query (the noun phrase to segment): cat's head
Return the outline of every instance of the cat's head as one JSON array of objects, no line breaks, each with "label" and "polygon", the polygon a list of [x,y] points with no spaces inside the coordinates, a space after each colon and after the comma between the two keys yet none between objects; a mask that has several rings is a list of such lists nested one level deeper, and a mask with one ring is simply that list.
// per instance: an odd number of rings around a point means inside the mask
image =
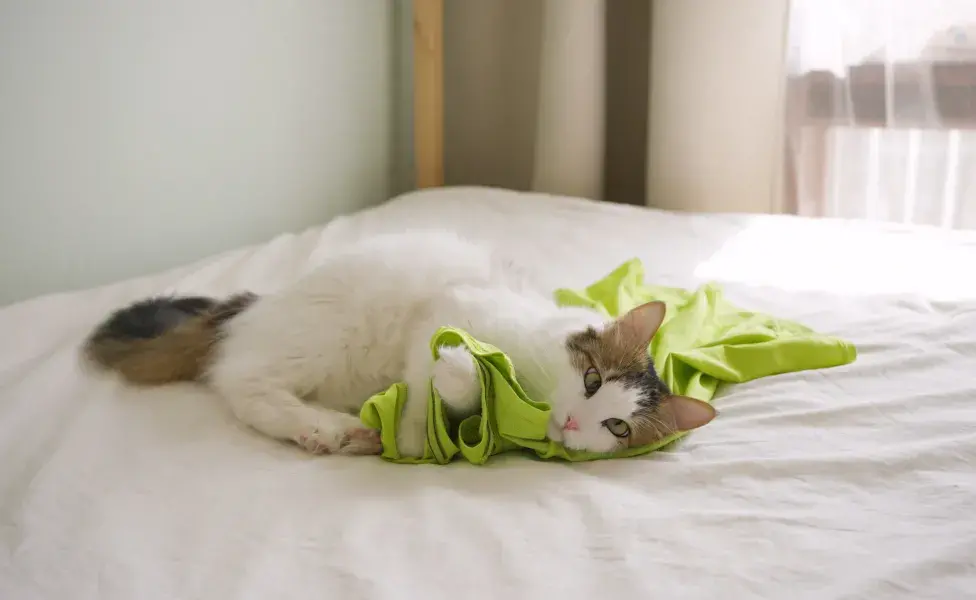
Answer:
[{"label": "cat's head", "polygon": [[673,394],[658,376],[649,356],[648,347],[664,318],[665,304],[652,302],[637,307],[615,320],[574,329],[562,336],[562,350],[546,360],[552,384],[548,394],[553,408],[549,429],[549,437],[561,441],[567,448],[597,452],[609,452],[646,445],[676,432],[698,428],[711,421],[717,413],[710,404],[691,398]]}]

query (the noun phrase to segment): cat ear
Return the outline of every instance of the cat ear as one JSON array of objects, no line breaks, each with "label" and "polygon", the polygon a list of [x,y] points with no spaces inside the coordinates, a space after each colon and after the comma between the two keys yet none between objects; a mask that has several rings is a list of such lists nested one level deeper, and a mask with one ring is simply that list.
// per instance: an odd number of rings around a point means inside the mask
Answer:
[{"label": "cat ear", "polygon": [[664,320],[666,309],[665,303],[658,301],[643,304],[634,308],[618,319],[617,324],[632,333],[643,342],[649,343]]},{"label": "cat ear", "polygon": [[661,400],[660,410],[671,418],[674,428],[678,431],[687,431],[698,428],[707,424],[716,416],[717,412],[711,404],[690,397],[678,395],[670,395]]}]

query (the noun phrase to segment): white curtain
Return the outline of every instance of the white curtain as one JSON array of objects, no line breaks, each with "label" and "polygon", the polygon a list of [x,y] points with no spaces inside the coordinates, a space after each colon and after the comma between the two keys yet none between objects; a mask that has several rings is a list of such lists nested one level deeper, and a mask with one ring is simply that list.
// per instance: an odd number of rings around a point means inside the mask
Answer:
[{"label": "white curtain", "polygon": [[483,184],[686,210],[735,211],[767,211],[775,209],[774,194],[782,151],[781,89],[786,0],[481,0],[445,2],[446,178],[448,184]]},{"label": "white curtain", "polygon": [[605,0],[544,0],[543,15],[541,61],[534,156],[535,162],[531,189],[542,192],[598,199],[602,198],[604,186],[604,161],[606,82],[604,51],[606,47]]},{"label": "white curtain", "polygon": [[976,228],[976,1],[964,0],[793,0],[788,39],[787,83],[788,199],[791,209],[801,214],[925,224],[946,228]]},{"label": "white curtain", "polygon": [[651,44],[647,195],[648,205],[671,209],[716,212],[770,212],[779,210],[782,165],[784,36],[789,0],[653,0]]},{"label": "white curtain", "polygon": [[648,70],[651,5],[649,0],[461,0],[445,2],[445,175],[448,185],[480,184],[636,204],[644,204],[646,180]]},{"label": "white curtain", "polygon": [[[609,200],[637,202],[668,209],[719,212],[776,212],[921,223],[950,228],[976,228],[976,0],[522,0],[446,2],[446,175],[449,184],[484,184]],[[643,8],[644,32],[627,31],[638,42],[619,42],[624,7]]]},{"label": "white curtain", "polygon": [[787,0],[481,0],[445,2],[446,179],[448,184],[484,184],[683,210],[770,212],[776,210],[782,158],[782,81]]}]

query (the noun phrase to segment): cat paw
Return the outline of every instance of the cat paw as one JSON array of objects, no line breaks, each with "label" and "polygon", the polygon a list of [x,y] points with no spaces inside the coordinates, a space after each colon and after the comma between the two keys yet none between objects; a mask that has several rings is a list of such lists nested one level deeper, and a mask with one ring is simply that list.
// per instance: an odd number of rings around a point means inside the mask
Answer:
[{"label": "cat paw", "polygon": [[336,441],[334,436],[319,428],[315,427],[308,430],[296,437],[294,441],[303,449],[312,454],[329,454],[337,449]]},{"label": "cat paw", "polygon": [[379,454],[383,451],[379,431],[364,426],[356,416],[340,413],[326,413],[314,423],[310,423],[293,438],[296,443],[305,450],[313,454],[331,454],[354,455]]},{"label": "cat paw", "polygon": [[405,422],[401,422],[398,429],[397,440],[397,450],[401,457],[408,457],[419,458],[423,457],[426,446],[426,422],[420,422],[412,424]]},{"label": "cat paw", "polygon": [[374,455],[382,453],[383,448],[379,431],[363,427],[347,430],[340,440],[339,445],[338,453],[345,455]]},{"label": "cat paw", "polygon": [[450,408],[456,411],[466,413],[474,413],[480,408],[481,398],[481,388],[474,359],[465,348],[458,346],[453,347],[443,346],[438,349],[439,358],[435,361],[432,371],[432,381],[442,400]]}]

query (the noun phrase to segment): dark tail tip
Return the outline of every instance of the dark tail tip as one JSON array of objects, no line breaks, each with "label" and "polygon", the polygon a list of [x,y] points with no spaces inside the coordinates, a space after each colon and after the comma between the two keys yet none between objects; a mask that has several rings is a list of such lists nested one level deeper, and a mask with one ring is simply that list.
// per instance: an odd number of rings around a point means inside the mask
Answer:
[{"label": "dark tail tip", "polygon": [[84,344],[83,353],[90,362],[104,369],[117,372],[131,383],[157,384],[198,378],[206,366],[221,326],[253,304],[259,297],[246,291],[222,301],[211,298],[196,296],[148,298],[115,311],[96,327]]},{"label": "dark tail tip", "polygon": [[156,338],[191,317],[205,315],[218,305],[218,301],[211,298],[196,296],[170,298],[166,297],[153,297],[135,303],[115,311],[96,328],[90,339],[94,340],[103,339],[132,340]]}]

